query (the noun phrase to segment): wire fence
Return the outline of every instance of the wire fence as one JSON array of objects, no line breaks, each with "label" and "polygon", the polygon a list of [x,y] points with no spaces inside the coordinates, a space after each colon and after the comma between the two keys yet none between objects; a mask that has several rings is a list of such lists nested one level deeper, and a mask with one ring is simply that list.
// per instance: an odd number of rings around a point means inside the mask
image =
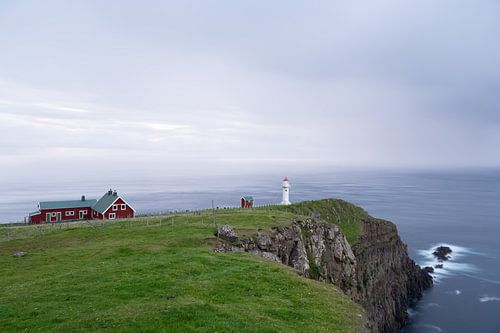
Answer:
[{"label": "wire fence", "polygon": [[177,213],[173,213],[158,215],[142,215],[131,219],[99,220],[87,220],[63,222],[54,222],[38,224],[18,225],[4,225],[0,227],[0,242],[21,239],[31,238],[52,233],[58,231],[85,228],[92,228],[97,230],[112,227],[130,228],[135,227],[163,227],[174,226],[180,224],[199,223],[203,226],[209,227],[212,221],[209,217],[209,213],[205,212],[204,214],[201,212]]},{"label": "wire fence", "polygon": [[[86,220],[53,222],[37,224],[28,224],[24,223],[6,224],[0,225],[0,242],[36,237],[58,231],[82,228],[94,228],[96,230],[113,226],[125,228],[138,227],[164,227],[180,225],[197,224],[203,227],[218,228],[217,215],[232,212],[266,208],[271,209],[279,206],[268,204],[266,205],[256,205],[250,208],[243,208],[236,206],[213,207],[213,208],[194,210],[179,210],[142,213],[131,219],[100,220],[98,219]],[[281,207],[280,210],[286,210],[286,208]]]}]

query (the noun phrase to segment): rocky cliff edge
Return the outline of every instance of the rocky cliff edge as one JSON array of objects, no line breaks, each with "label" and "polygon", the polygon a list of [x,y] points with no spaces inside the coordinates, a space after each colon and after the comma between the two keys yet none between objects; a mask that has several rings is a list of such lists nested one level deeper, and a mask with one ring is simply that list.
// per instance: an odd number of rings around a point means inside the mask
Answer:
[{"label": "rocky cliff edge", "polygon": [[368,330],[379,333],[398,332],[408,321],[407,308],[418,300],[426,289],[432,286],[432,278],[409,257],[406,246],[401,240],[393,223],[368,217],[362,222],[362,229],[357,241],[351,246],[337,225],[317,218],[296,219],[288,226],[274,228],[270,231],[259,230],[253,237],[239,238],[231,228],[226,225],[218,230],[220,240],[214,251],[246,251],[291,267],[302,276],[336,285],[354,300],[364,307],[369,318]]}]

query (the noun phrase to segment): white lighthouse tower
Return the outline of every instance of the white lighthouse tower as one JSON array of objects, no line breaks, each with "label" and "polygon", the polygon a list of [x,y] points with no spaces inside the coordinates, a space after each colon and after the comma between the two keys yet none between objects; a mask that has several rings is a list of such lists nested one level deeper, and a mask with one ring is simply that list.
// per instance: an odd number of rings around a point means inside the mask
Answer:
[{"label": "white lighthouse tower", "polygon": [[287,177],[286,176],[283,180],[282,185],[282,200],[281,204],[284,205],[290,205],[291,203],[289,199],[289,182]]}]

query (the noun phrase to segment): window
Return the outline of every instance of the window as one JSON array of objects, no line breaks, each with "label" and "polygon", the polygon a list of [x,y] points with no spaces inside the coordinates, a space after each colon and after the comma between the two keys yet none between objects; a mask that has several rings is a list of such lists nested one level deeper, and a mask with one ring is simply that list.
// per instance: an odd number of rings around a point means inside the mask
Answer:
[{"label": "window", "polygon": [[52,217],[56,217],[56,212],[52,212]]},{"label": "window", "polygon": [[116,204],[112,206],[112,210],[115,211],[119,210],[118,209],[118,204],[117,206]]},{"label": "window", "polygon": [[109,219],[115,219],[116,217],[116,213],[110,213],[109,215]]},{"label": "window", "polygon": [[75,212],[73,211],[66,211],[65,214],[65,216],[74,216],[75,214]]},{"label": "window", "polygon": [[121,208],[122,212],[124,210],[126,210],[126,204],[121,204]]}]

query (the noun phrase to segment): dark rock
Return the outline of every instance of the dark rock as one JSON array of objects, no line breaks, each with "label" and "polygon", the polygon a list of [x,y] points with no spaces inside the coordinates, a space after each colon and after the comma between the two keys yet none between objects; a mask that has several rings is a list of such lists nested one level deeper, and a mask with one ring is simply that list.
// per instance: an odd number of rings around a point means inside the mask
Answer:
[{"label": "dark rock", "polygon": [[256,235],[255,240],[257,246],[260,250],[267,251],[271,250],[272,245],[272,241],[269,235],[268,235],[260,230],[259,230]]},{"label": "dark rock", "polygon": [[442,269],[443,268],[443,264],[436,264],[434,267],[437,269]]},{"label": "dark rock", "polygon": [[216,236],[222,239],[230,242],[234,242],[238,241],[238,237],[234,230],[229,226],[228,225],[224,225],[220,227],[219,227],[216,233]]},{"label": "dark rock", "polygon": [[446,246],[440,246],[436,248],[436,249],[433,253],[433,255],[437,257],[439,261],[445,261],[449,259],[451,259],[450,258],[449,254],[452,253],[452,249]]},{"label": "dark rock", "polygon": [[357,292],[354,297],[366,310],[370,319],[376,324],[373,332],[381,333],[398,332],[408,322],[407,309],[422,297],[424,290],[432,286],[433,282],[432,277],[412,260],[408,254],[406,245],[402,242],[398,234],[396,226],[392,222],[371,218],[364,222],[361,236],[357,243],[352,247],[357,261],[356,270]]},{"label": "dark rock", "polygon": [[12,255],[15,257],[23,257],[27,255],[29,253],[25,252],[19,251],[21,252],[17,252]]},{"label": "dark rock", "polygon": [[424,271],[430,274],[433,273],[434,273],[434,268],[429,266],[427,266],[423,268]]}]

